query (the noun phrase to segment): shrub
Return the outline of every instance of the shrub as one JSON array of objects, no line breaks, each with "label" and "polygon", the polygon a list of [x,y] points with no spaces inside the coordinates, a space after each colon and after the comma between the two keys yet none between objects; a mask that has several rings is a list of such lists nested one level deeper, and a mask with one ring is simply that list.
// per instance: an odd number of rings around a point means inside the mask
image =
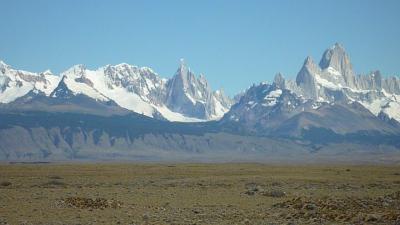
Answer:
[{"label": "shrub", "polygon": [[5,186],[10,186],[12,183],[8,181],[2,181],[0,184],[2,186],[7,187]]}]

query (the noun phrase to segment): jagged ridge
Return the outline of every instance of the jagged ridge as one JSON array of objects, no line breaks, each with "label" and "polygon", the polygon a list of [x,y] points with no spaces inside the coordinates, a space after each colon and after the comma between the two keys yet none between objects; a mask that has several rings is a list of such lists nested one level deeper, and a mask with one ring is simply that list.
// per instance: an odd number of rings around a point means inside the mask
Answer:
[{"label": "jagged ridge", "polygon": [[182,63],[175,76],[168,80],[162,78],[149,67],[138,67],[123,63],[114,66],[110,65],[93,70],[88,69],[82,65],[76,65],[57,76],[48,71],[39,74],[14,69],[2,62],[0,62],[0,103],[10,103],[24,96],[33,91],[39,95],[43,95],[53,98],[67,98],[76,95],[85,95],[97,101],[106,102],[111,100],[115,102],[121,107],[151,117],[173,121],[191,122],[196,121],[203,121],[219,119],[224,113],[228,111],[233,101],[221,91],[212,91],[204,76],[197,77]]}]

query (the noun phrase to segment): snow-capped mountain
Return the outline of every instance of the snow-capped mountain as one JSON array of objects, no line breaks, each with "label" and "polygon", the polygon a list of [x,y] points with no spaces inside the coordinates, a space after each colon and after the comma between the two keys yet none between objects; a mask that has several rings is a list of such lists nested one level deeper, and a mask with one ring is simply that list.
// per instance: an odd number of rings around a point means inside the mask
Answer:
[{"label": "snow-capped mountain", "polygon": [[391,118],[400,121],[400,79],[397,77],[390,77],[384,78],[378,70],[367,75],[355,75],[348,55],[340,44],[336,44],[329,49],[325,51],[319,65],[315,64],[311,58],[307,57],[302,68],[297,75],[295,84],[290,80],[285,80],[282,76],[279,81],[286,88],[305,98],[320,102],[328,102],[343,101],[358,102],[368,109],[376,116],[382,113],[386,114]]},{"label": "snow-capped mountain", "polygon": [[226,115],[223,119],[241,123],[246,129],[246,131],[250,131],[256,133],[264,133],[274,129],[274,128],[278,127],[281,122],[304,110],[304,107],[310,107],[310,103],[300,98],[288,89],[282,89],[276,84],[261,83],[261,84],[250,87],[242,97],[239,102],[232,106],[231,110]]},{"label": "snow-capped mountain", "polygon": [[197,78],[193,72],[187,67],[182,58],[181,64],[174,77],[167,82],[167,97],[166,95],[167,106],[174,111],[197,118],[202,118],[217,119],[223,116],[229,109],[232,103],[232,101],[220,90],[213,92],[207,82],[207,81],[203,75],[201,75]]},{"label": "snow-capped mountain", "polygon": [[241,128],[254,133],[271,135],[284,134],[291,134],[300,135],[301,130],[316,127],[329,129],[337,133],[360,132],[373,132],[394,133],[399,132],[400,112],[399,78],[393,77],[383,78],[379,72],[374,72],[368,75],[355,75],[348,55],[340,44],[336,44],[325,51],[319,64],[315,63],[311,57],[307,57],[295,80],[296,81],[286,79],[280,74],[276,75],[272,84],[263,83],[250,87],[240,99],[223,118],[222,123],[239,123]]},{"label": "snow-capped mountain", "polygon": [[59,76],[53,75],[50,71],[46,71],[41,73],[34,73],[21,70],[16,70],[2,61],[0,61],[0,103],[9,103],[27,94],[31,91],[43,93],[49,95],[54,89],[57,85],[60,80]]},{"label": "snow-capped mountain", "polygon": [[9,103],[33,91],[39,95],[43,95],[53,98],[69,98],[73,96],[84,95],[100,102],[113,101],[121,107],[154,118],[186,122],[213,120],[220,118],[230,108],[232,101],[220,91],[212,91],[203,75],[198,78],[182,63],[175,76],[168,80],[162,78],[150,68],[133,66],[128,64],[109,65],[91,71],[82,65],[76,65],[57,76],[47,72],[38,74],[15,70],[1,61],[0,67],[1,71],[0,78],[0,103]]},{"label": "snow-capped mountain", "polygon": [[[311,57],[307,57],[295,80],[286,79],[279,72],[272,83],[261,83],[250,87],[232,100],[219,90],[212,91],[204,76],[196,76],[182,60],[173,78],[163,79],[150,68],[133,66],[128,64],[108,65],[91,71],[82,65],[76,65],[57,76],[49,72],[33,73],[13,69],[4,63],[0,62],[0,160],[22,160],[111,159],[161,159],[165,158],[176,160],[188,152],[191,160],[194,154],[202,159],[206,156],[213,160],[219,153],[225,161],[227,156],[238,154],[238,159],[242,160],[254,153],[257,159],[268,158],[275,155],[279,158],[301,159],[310,156],[312,160],[319,160],[324,157],[331,161],[338,157],[375,160],[380,157],[384,162],[400,149],[400,80],[395,77],[384,78],[378,70],[366,75],[355,75],[349,57],[341,45],[336,44],[323,54],[321,61],[317,65]],[[169,121],[198,121],[215,120],[223,116],[219,121],[206,123],[177,123]]]},{"label": "snow-capped mountain", "polygon": [[396,77],[383,78],[379,72],[374,72],[368,75],[361,75],[355,76],[348,56],[343,47],[339,44],[335,44],[334,46],[326,50],[318,66],[308,57],[305,62],[296,79],[296,83],[300,88],[300,90],[292,90],[309,98],[322,102],[334,102],[340,100],[347,100],[353,102],[358,102],[368,109],[376,116],[380,113],[384,113],[395,120],[400,121],[400,79]]},{"label": "snow-capped mountain", "polygon": [[[43,95],[53,99],[67,99],[73,96],[83,95],[99,102],[114,102],[122,108],[154,118],[186,122],[216,120],[220,118],[228,112],[234,102],[238,102],[227,118],[234,120],[244,120],[248,121],[252,118],[269,118],[265,125],[271,128],[275,122],[271,122],[272,115],[265,111],[277,112],[280,121],[282,117],[289,118],[300,111],[315,110],[317,106],[335,103],[348,104],[356,102],[362,105],[377,117],[392,119],[400,121],[400,79],[396,77],[383,77],[379,71],[374,71],[367,75],[355,75],[348,55],[341,44],[336,44],[324,52],[319,64],[315,63],[311,57],[307,57],[295,80],[285,79],[281,73],[276,75],[272,86],[264,84],[250,88],[233,100],[228,97],[220,90],[212,91],[204,76],[196,76],[182,59],[178,69],[173,77],[169,79],[163,79],[150,68],[133,66],[128,64],[108,65],[91,71],[82,65],[76,65],[57,76],[48,71],[41,73],[33,73],[14,69],[0,61],[0,103],[7,104],[25,96]],[[274,109],[279,106],[279,110]],[[264,123],[260,122],[258,126]]]}]

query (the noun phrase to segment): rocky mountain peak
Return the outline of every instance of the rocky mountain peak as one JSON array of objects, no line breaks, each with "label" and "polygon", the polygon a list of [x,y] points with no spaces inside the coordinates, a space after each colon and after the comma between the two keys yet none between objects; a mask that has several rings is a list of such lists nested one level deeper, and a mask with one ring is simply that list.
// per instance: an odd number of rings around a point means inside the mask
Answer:
[{"label": "rocky mountain peak", "polygon": [[230,107],[232,103],[231,103],[230,99],[221,92],[213,92],[203,74],[198,77],[189,69],[183,59],[181,59],[179,68],[175,74],[167,83],[167,106],[173,111],[191,117],[206,119],[212,119],[221,117]]},{"label": "rocky mountain peak", "polygon": [[305,60],[304,61],[303,66],[314,65],[315,64],[314,61],[311,56],[307,56]]},{"label": "rocky mountain peak", "polygon": [[188,89],[188,87],[190,80],[192,74],[191,73],[190,69],[188,69],[188,68],[184,60],[185,59],[180,59],[180,62],[179,67],[176,72],[173,78],[172,78],[174,81],[174,85],[178,85],[182,87],[184,89]]},{"label": "rocky mountain peak", "polygon": [[312,58],[311,56],[307,56],[305,60],[304,61],[302,69],[304,69],[311,72],[316,72],[320,70],[319,66],[318,66]]},{"label": "rocky mountain peak", "polygon": [[277,87],[281,88],[285,88],[285,80],[282,74],[280,72],[276,74],[274,78],[274,82],[273,82]]},{"label": "rocky mountain peak", "polygon": [[329,67],[331,67],[335,69],[340,72],[342,72],[346,70],[351,70],[352,68],[350,61],[350,59],[344,48],[341,44],[337,43],[335,45],[328,49],[324,52],[320,62],[319,65],[321,69],[325,69]]},{"label": "rocky mountain peak", "polygon": [[331,68],[333,69],[342,75],[347,86],[351,87],[351,88],[355,87],[355,80],[350,58],[341,44],[337,43],[335,45],[325,51],[323,55],[319,64],[319,65],[322,70]]},{"label": "rocky mountain peak", "polygon": [[186,67],[185,59],[183,58],[181,58],[180,61],[180,68],[182,68]]},{"label": "rocky mountain peak", "polygon": [[182,77],[183,79],[187,77],[190,72],[190,68],[188,68],[184,59],[182,58],[181,57],[179,67],[176,73],[176,75],[178,75]]},{"label": "rocky mountain peak", "polygon": [[319,73],[320,69],[314,62],[310,56],[308,56],[305,60],[303,66],[299,72],[296,77],[296,84],[303,90],[303,94],[308,98],[315,99],[317,99],[317,90],[315,76],[318,72]]}]

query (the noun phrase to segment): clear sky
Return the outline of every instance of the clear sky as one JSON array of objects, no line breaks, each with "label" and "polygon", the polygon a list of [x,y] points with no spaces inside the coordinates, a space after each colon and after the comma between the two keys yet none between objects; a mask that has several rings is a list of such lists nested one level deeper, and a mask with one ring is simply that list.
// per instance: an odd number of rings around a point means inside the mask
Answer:
[{"label": "clear sky", "polygon": [[271,81],[277,72],[282,72],[285,77],[294,78],[307,55],[312,56],[318,63],[324,50],[337,42],[341,43],[350,55],[354,67],[357,73],[365,73],[378,68],[386,75],[400,75],[400,0],[278,0],[274,1],[262,0],[200,0],[196,1],[172,0],[146,0],[136,1],[108,0],[0,0],[0,59],[16,68],[37,72],[49,69],[56,73],[63,71],[75,64],[84,64],[91,69],[108,64],[126,63],[151,67],[163,77],[171,77],[178,67],[180,58],[185,58],[186,62],[196,74],[203,73],[214,89],[222,87],[228,94],[232,95],[256,82]]}]

